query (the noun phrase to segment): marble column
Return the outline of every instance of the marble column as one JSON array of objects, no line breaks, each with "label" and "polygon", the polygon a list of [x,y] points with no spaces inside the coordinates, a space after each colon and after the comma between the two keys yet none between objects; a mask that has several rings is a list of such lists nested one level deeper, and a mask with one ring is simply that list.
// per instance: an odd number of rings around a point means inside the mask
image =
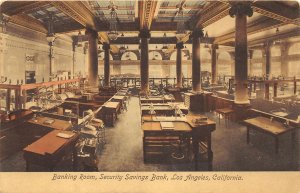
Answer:
[{"label": "marble column", "polygon": [[201,91],[201,76],[200,51],[200,37],[203,37],[203,30],[201,29],[194,29],[194,30],[191,35],[192,39],[192,90],[193,92],[197,92]]},{"label": "marble column", "polygon": [[266,77],[270,75],[270,69],[271,61],[271,57],[270,48],[271,44],[270,42],[266,42],[264,45],[263,54],[264,59],[263,62],[263,74],[267,76]]},{"label": "marble column", "polygon": [[216,50],[218,47],[218,45],[214,44],[213,44],[211,48],[211,60],[212,66],[211,64],[212,80],[212,84],[216,84],[217,82],[217,57]]},{"label": "marble column", "polygon": [[141,54],[140,67],[141,85],[141,94],[148,94],[149,90],[149,63],[148,46],[148,42],[151,35],[149,30],[143,29],[145,30],[141,30],[139,34],[139,38],[141,38],[140,48]]},{"label": "marble column", "polygon": [[110,57],[109,59],[110,55],[110,44],[106,43],[103,44],[104,56],[104,79],[103,83],[104,85],[102,86],[106,87],[109,87],[110,85]]},{"label": "marble column", "polygon": [[90,86],[98,86],[98,55],[97,40],[98,36],[97,32],[89,29],[86,30],[86,35],[88,35],[88,74],[88,81]]},{"label": "marble column", "polygon": [[177,88],[182,88],[183,84],[182,77],[183,79],[182,73],[183,75],[182,70],[182,49],[184,48],[183,43],[184,42],[180,42],[176,44],[177,53],[176,62],[176,71],[177,85],[176,83]]},{"label": "marble column", "polygon": [[283,75],[285,77],[289,76],[288,75],[288,54],[289,44],[286,42],[284,42],[282,43],[280,49],[281,47],[281,75]]},{"label": "marble column", "polygon": [[247,51],[247,16],[252,17],[253,11],[249,3],[245,2],[236,2],[232,4],[232,5],[229,11],[230,16],[233,17],[235,16],[235,86],[236,84],[235,91],[235,98],[234,100],[235,104],[249,104],[248,94],[247,81],[247,60],[248,56]]}]

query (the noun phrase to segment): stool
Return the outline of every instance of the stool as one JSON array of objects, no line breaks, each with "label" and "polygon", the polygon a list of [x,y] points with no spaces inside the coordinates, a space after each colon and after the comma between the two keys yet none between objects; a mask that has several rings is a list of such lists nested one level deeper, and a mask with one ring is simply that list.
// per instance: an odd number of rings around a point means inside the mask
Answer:
[{"label": "stool", "polygon": [[218,113],[219,121],[220,124],[220,116],[223,115],[225,120],[225,125],[227,129],[228,123],[229,118],[231,118],[231,116],[234,112],[234,110],[232,108],[228,107],[226,108],[216,109],[215,112]]}]

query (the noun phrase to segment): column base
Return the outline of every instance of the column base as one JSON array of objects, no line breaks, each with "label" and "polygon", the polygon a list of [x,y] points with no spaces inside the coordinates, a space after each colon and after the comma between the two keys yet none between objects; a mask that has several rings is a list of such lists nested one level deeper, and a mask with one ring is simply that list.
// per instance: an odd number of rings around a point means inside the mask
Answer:
[{"label": "column base", "polygon": [[235,115],[235,121],[239,122],[244,120],[247,119],[248,115],[248,111],[251,107],[250,103],[244,103],[242,104],[234,102],[233,107]]}]

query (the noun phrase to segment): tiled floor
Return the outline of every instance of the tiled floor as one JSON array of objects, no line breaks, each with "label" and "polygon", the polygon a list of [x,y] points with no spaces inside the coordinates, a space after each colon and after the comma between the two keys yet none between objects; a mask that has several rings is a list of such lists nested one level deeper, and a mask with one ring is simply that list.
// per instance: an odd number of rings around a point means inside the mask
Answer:
[{"label": "tiled floor", "polygon": [[[226,129],[223,119],[219,125],[217,117],[214,113],[207,113],[207,116],[216,121],[217,125],[217,129],[212,133],[212,143],[214,155],[213,164],[213,170],[220,171],[289,171],[294,170],[298,171],[300,168],[300,156],[299,152],[300,136],[298,131],[296,135],[295,148],[291,149],[291,135],[284,135],[279,138],[280,142],[279,154],[275,154],[274,138],[267,135],[256,132],[250,132],[250,144],[246,144],[246,127],[236,123],[230,122]],[[131,97],[127,112],[123,112],[118,118],[117,122],[113,128],[107,128],[106,137],[107,143],[102,151],[99,152],[99,160],[98,167],[100,171],[188,171],[193,170],[193,165],[188,163],[158,164],[144,164],[143,160],[142,143],[142,133],[140,123],[140,114],[138,97]],[[1,161],[0,166],[0,171],[24,171],[25,167],[25,162],[22,156],[22,151],[19,151],[14,154]],[[70,160],[65,160],[57,166],[56,171],[72,171]],[[32,167],[33,171],[43,171],[43,168],[36,167]]]}]

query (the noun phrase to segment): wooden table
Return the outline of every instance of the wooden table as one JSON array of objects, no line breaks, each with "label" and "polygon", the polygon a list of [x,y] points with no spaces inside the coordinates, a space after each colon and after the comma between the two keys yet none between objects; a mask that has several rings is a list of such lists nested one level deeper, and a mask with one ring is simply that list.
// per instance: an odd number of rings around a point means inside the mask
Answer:
[{"label": "wooden table", "polygon": [[[174,115],[175,111],[175,110],[170,104],[162,103],[154,103],[156,104],[151,104],[153,105],[153,109],[156,113],[156,115]],[[147,115],[150,110],[150,104],[143,103],[142,105],[141,103],[141,111],[142,115]],[[188,114],[188,109],[185,105],[181,104],[178,105],[178,106],[180,110],[181,110],[183,114]]]},{"label": "wooden table", "polygon": [[164,103],[171,102],[175,100],[174,97],[171,97],[167,95],[163,95],[165,96],[154,96],[144,97],[140,97],[140,103]]},{"label": "wooden table", "polygon": [[[38,117],[28,120],[28,124],[29,123],[40,126],[47,127],[57,130],[67,130],[71,128],[72,126],[70,122],[62,120],[49,117],[39,116]],[[51,124],[47,124],[44,122],[48,120],[53,120],[55,121]]]},{"label": "wooden table", "polygon": [[[73,157],[73,169],[76,170],[76,157],[77,155],[75,146],[79,138],[79,134],[75,133],[74,136],[68,139],[62,138],[57,136],[58,133],[62,131],[59,130],[53,130],[40,139],[29,145],[23,149],[24,153],[24,158],[26,162],[26,171],[29,171],[30,164],[34,164],[42,166],[48,168],[52,172],[54,168],[62,159],[65,156],[72,151]],[[70,132],[72,131],[67,131]]]},{"label": "wooden table", "polygon": [[[198,161],[201,159],[199,151],[199,143],[202,141],[207,141],[208,166],[208,170],[212,170],[212,166],[213,154],[211,147],[211,132],[215,130],[216,126],[215,122],[208,120],[207,122],[198,124],[194,123],[193,120],[200,117],[199,115],[188,115],[183,119],[178,119],[174,118],[174,120],[169,119],[169,121],[173,123],[174,129],[169,130],[169,129],[166,130],[161,128],[160,120],[155,117],[150,116],[146,116],[141,119],[143,119],[142,128],[144,134],[143,138],[144,154],[145,152],[145,145],[147,137],[156,136],[177,136],[184,135],[184,136],[192,139],[193,153],[194,154],[195,168],[197,171],[198,167]],[[164,123],[168,120],[163,120]],[[167,117],[167,119],[169,118],[171,117]]]},{"label": "wooden table", "polygon": [[232,108],[228,107],[226,108],[216,109],[215,112],[218,113],[219,121],[220,124],[220,118],[221,120],[220,116],[222,115],[224,116],[225,124],[226,128],[228,125],[228,121],[231,117],[233,115],[234,111]]},{"label": "wooden table", "polygon": [[110,101],[106,102],[103,106],[103,112],[105,124],[108,125],[113,126],[115,121],[117,118],[117,116],[120,111],[120,104],[121,106],[120,102],[113,102]]},{"label": "wooden table", "polygon": [[292,140],[292,144],[294,143],[295,139],[295,135],[296,127],[286,126],[282,123],[273,120],[272,123],[269,118],[263,117],[255,117],[257,118],[253,118],[245,120],[244,123],[246,124],[247,128],[247,143],[249,143],[250,139],[250,134],[249,136],[250,129],[254,129],[261,132],[265,133],[274,137],[275,139],[275,152],[278,153],[279,147],[279,136],[283,134],[291,132]]}]

